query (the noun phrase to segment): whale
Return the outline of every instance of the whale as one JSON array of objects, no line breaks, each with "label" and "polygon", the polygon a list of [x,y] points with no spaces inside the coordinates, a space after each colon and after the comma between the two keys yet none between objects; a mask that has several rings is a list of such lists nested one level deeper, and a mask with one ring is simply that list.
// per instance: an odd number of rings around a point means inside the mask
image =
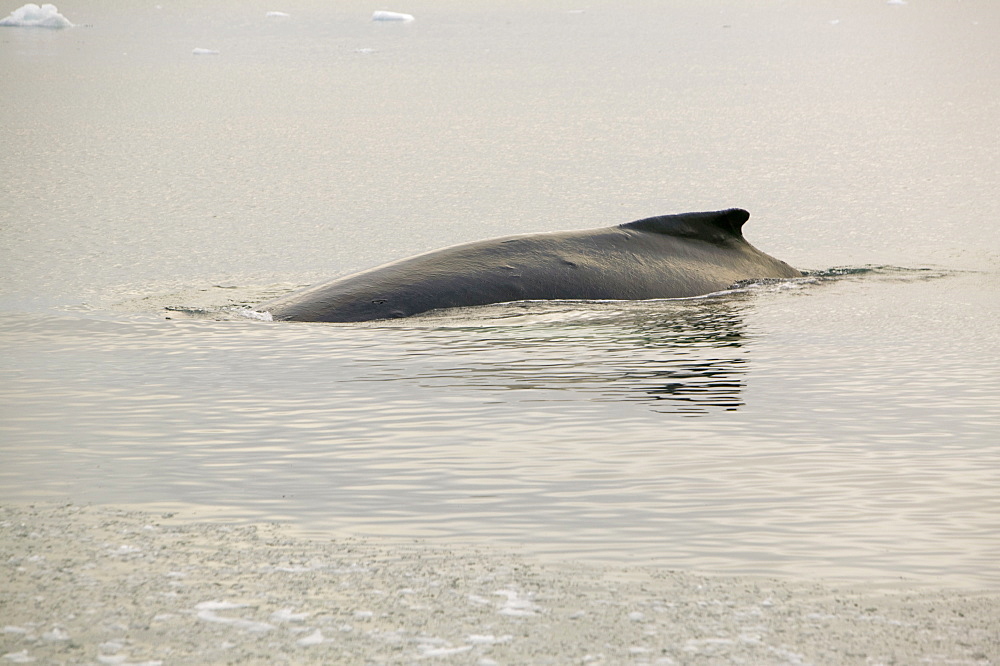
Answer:
[{"label": "whale", "polygon": [[743,238],[742,227],[751,215],[740,207],[726,210],[663,215],[603,228],[515,235],[455,245],[406,258],[299,290],[256,306],[253,310],[269,313],[273,320],[316,322],[359,322],[406,317],[434,310],[530,300],[636,300],[696,297],[725,290],[740,282],[773,278],[793,278],[803,275],[792,266],[758,250]]}]

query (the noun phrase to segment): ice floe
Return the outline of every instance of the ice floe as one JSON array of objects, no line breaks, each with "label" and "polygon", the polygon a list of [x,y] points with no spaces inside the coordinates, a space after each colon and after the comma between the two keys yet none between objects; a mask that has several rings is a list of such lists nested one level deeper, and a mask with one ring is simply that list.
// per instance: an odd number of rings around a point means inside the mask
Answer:
[{"label": "ice floe", "polygon": [[198,618],[204,621],[230,625],[250,632],[261,633],[275,629],[274,625],[247,619],[222,616],[218,615],[216,611],[240,609],[248,607],[244,604],[240,604],[229,602],[210,601],[198,603],[195,607]]},{"label": "ice floe", "polygon": [[296,641],[297,645],[303,646],[317,645],[325,641],[320,629],[316,629],[314,632]]},{"label": "ice floe", "polygon": [[389,11],[384,11],[380,10],[374,12],[372,16],[372,21],[401,21],[405,22],[412,21],[416,18],[412,15],[404,13]]},{"label": "ice floe", "polygon": [[444,657],[449,657],[471,651],[474,647],[470,645],[464,645],[455,647],[449,645],[440,647],[436,647],[427,643],[417,646],[421,653],[421,657],[425,658]]},{"label": "ice floe", "polygon": [[297,613],[291,608],[286,608],[273,612],[269,618],[273,622],[301,622],[305,620],[309,617],[310,613],[307,612]]},{"label": "ice floe", "polygon": [[33,3],[28,3],[15,10],[8,16],[0,21],[0,26],[13,27],[32,27],[51,28],[55,29],[73,27],[73,23],[60,13],[55,5],[49,4],[38,5]]},{"label": "ice floe", "polygon": [[510,642],[513,638],[513,635],[509,634],[500,635],[499,637],[491,634],[472,634],[467,636],[467,642],[474,645],[490,645]]},{"label": "ice floe", "polygon": [[498,611],[499,614],[514,617],[527,617],[536,615],[541,608],[529,599],[520,597],[517,591],[506,589],[494,591],[494,595],[506,597],[506,601],[501,604]]},{"label": "ice floe", "polygon": [[202,48],[194,48],[192,52],[193,55],[219,55],[220,51],[212,49]]},{"label": "ice floe", "polygon": [[271,18],[285,18],[290,17],[290,14],[280,11],[267,11],[265,16]]},{"label": "ice floe", "polygon": [[58,642],[70,640],[70,635],[62,627],[56,626],[50,631],[42,633],[42,640],[49,642]]}]

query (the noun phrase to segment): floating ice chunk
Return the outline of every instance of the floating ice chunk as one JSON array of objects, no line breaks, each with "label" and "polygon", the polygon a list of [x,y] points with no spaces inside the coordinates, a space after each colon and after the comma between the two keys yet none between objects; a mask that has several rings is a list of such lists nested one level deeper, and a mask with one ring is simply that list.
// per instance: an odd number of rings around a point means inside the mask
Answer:
[{"label": "floating ice chunk", "polygon": [[215,611],[245,608],[246,604],[238,604],[230,602],[211,601],[198,603],[195,607],[198,618],[204,621],[231,625],[252,632],[260,633],[272,630],[274,626],[270,624],[247,619],[226,617],[217,615]]},{"label": "floating ice chunk", "polygon": [[505,634],[498,637],[491,634],[486,634],[482,635],[478,634],[472,634],[467,636],[467,642],[476,645],[490,645],[509,642],[514,638],[511,634]]},{"label": "floating ice chunk", "polygon": [[473,650],[471,645],[466,646],[452,647],[440,647],[423,649],[422,655],[425,657],[443,657],[452,656]]},{"label": "floating ice chunk", "polygon": [[526,617],[536,615],[540,607],[528,599],[519,598],[517,591],[503,589],[494,592],[495,595],[506,597],[506,601],[501,605],[498,611],[499,614],[514,617]]},{"label": "floating ice chunk", "polygon": [[99,654],[97,657],[97,661],[102,664],[105,664],[113,666],[126,663],[128,659],[128,655],[111,655]]},{"label": "floating ice chunk", "polygon": [[290,14],[280,11],[267,11],[265,15],[266,17],[275,18],[283,18],[290,17]]},{"label": "floating ice chunk", "polygon": [[2,630],[3,633],[25,634],[29,633],[27,629],[22,627],[11,625],[5,625]]},{"label": "floating ice chunk", "polygon": [[412,15],[403,13],[388,11],[375,11],[372,16],[372,21],[401,21],[405,22],[412,21],[416,18]]},{"label": "floating ice chunk", "polygon": [[8,16],[0,21],[0,26],[15,27],[38,27],[55,29],[73,27],[72,23],[61,14],[54,4],[44,4],[40,6],[33,3],[28,3],[15,10]]},{"label": "floating ice chunk", "polygon": [[35,662],[34,658],[27,654],[27,650],[23,650],[19,652],[12,652],[4,654],[1,658],[14,663],[24,663]]},{"label": "floating ice chunk", "polygon": [[245,608],[247,604],[240,604],[231,602],[217,601],[208,601],[199,603],[195,607],[196,610],[205,610],[209,611],[224,610],[229,610],[241,608]]},{"label": "floating ice chunk", "polygon": [[193,55],[219,55],[220,51],[212,49],[202,48],[194,48],[192,52]]},{"label": "floating ice chunk", "polygon": [[886,4],[893,5],[905,5],[907,4],[907,0],[887,0]]},{"label": "floating ice chunk", "polygon": [[52,631],[46,632],[42,634],[42,640],[53,642],[62,641],[67,641],[70,639],[70,635],[65,630],[58,626],[54,626]]},{"label": "floating ice chunk", "polygon": [[121,665],[130,666],[162,666],[163,662],[159,661],[129,662],[127,655],[108,655],[98,654],[97,659],[98,663],[107,664],[113,666]]},{"label": "floating ice chunk", "polygon": [[307,612],[295,613],[290,607],[285,609],[281,609],[272,613],[269,619],[273,622],[300,622],[305,620],[311,614]]},{"label": "floating ice chunk", "polygon": [[310,646],[322,643],[324,639],[320,629],[316,629],[314,632],[300,639],[296,643],[300,646]]}]

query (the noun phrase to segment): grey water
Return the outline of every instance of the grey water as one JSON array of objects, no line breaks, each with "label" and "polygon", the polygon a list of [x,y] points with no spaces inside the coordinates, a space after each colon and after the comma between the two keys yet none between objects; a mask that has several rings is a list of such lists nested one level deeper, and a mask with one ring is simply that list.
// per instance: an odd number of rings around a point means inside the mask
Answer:
[{"label": "grey water", "polygon": [[[1000,64],[995,47],[1000,8],[993,0],[789,2],[405,1],[389,7],[354,1],[114,3],[58,2],[74,29],[0,28],[0,501],[114,504],[217,521],[280,521],[309,536],[379,535],[495,546],[538,557],[718,572],[988,588],[1000,587],[1000,201]],[[514,233],[608,226],[656,214],[734,207],[752,211],[744,233],[758,248],[807,271],[806,278],[751,285],[708,297],[676,301],[518,303],[435,313],[402,321],[338,325],[267,322],[243,316],[249,307],[298,287],[448,244]],[[372,22],[375,8],[412,13],[412,23]]]}]

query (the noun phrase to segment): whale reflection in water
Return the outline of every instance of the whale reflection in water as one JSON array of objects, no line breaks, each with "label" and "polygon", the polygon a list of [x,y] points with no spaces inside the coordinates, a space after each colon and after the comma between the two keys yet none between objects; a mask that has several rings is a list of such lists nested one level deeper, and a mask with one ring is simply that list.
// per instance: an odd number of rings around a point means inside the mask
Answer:
[{"label": "whale reflection in water", "polygon": [[[742,311],[750,302],[737,296],[679,301],[579,303],[516,303],[467,310],[461,330],[467,337],[453,350],[457,355],[437,360],[417,377],[423,386],[457,386],[487,391],[530,391],[530,402],[582,400],[643,402],[656,412],[695,416],[737,410],[744,405],[742,396],[749,368]],[[453,313],[440,321],[456,324]]]},{"label": "whale reflection in water", "polygon": [[742,395],[749,369],[749,358],[744,344],[743,321],[735,302],[707,301],[696,303],[672,304],[665,316],[651,321],[641,330],[645,342],[642,366],[612,385],[621,398],[650,403],[654,411],[696,416],[722,411],[736,411],[745,404]]}]

